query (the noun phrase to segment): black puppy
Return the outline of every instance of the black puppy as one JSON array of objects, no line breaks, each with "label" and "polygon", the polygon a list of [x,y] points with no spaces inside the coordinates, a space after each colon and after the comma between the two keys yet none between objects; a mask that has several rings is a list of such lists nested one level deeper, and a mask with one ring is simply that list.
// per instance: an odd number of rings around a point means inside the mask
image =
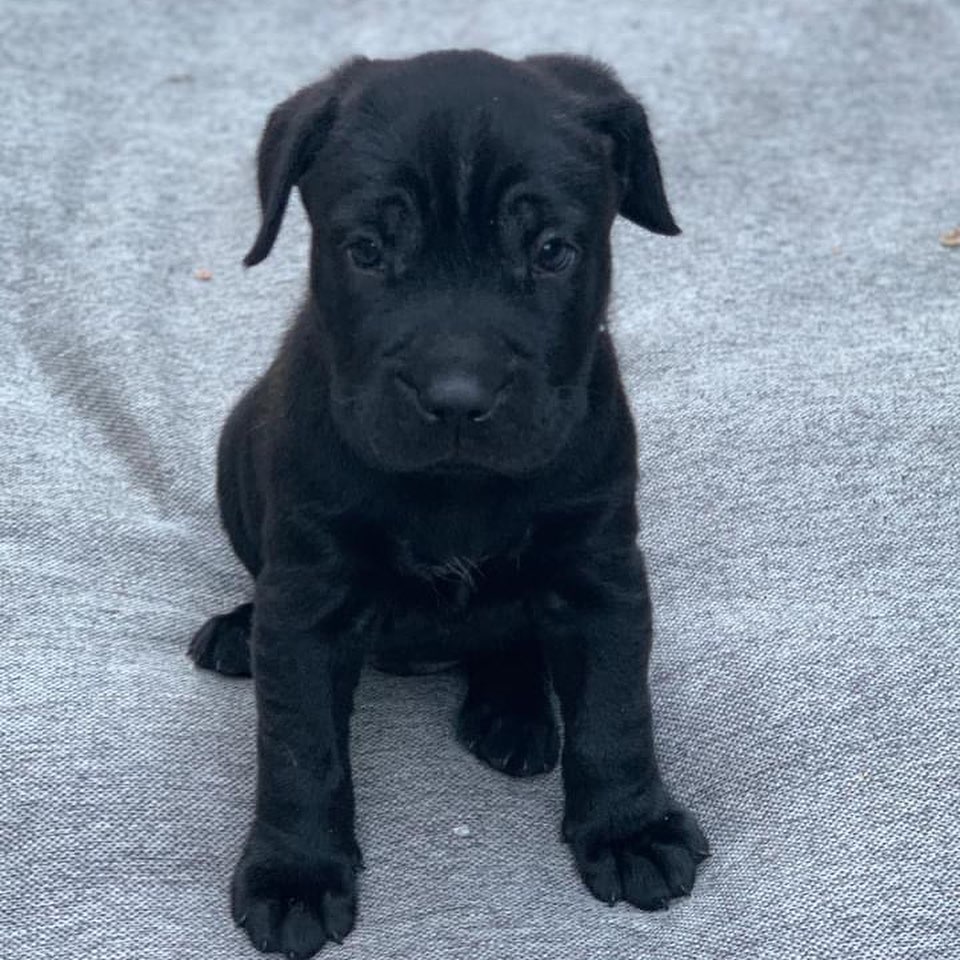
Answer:
[{"label": "black puppy", "polygon": [[270,369],[237,405],[222,431],[218,485],[222,518],[234,549],[255,580],[254,601],[207,623],[190,650],[200,666],[256,677],[259,771],[255,820],[232,883],[233,913],[258,948],[302,958],[347,935],[355,922],[358,850],[347,734],[355,685],[368,653],[395,664],[457,659],[470,684],[457,724],[460,740],[491,766],[517,776],[549,771],[559,758],[559,736],[548,689],[551,679],[564,716],[565,835],[586,885],[601,900],[657,909],[690,890],[708,844],[692,817],[667,793],[656,767],[646,675],[651,642],[650,602],[636,537],[634,432],[605,318],[610,282],[610,228],[617,213],[656,233],[676,235],[643,109],[607,69],[590,60],[550,55],[516,62],[480,52],[442,52],[399,61],[354,60],[274,109],[259,148],[260,231],[244,263],[263,261],[275,240],[291,190],[297,185],[313,228],[307,298]]}]

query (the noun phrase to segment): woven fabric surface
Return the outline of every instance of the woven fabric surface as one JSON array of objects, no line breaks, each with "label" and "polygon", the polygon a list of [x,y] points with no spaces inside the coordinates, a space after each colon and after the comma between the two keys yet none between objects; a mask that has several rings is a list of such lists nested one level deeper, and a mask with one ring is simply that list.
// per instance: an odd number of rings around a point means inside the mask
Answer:
[{"label": "woven fabric surface", "polygon": [[654,916],[596,903],[581,886],[559,837],[559,776],[518,783],[488,771],[454,744],[450,723],[462,691],[459,679],[364,676],[353,731],[360,839],[367,854],[357,931],[324,954],[342,960],[528,960],[946,958],[960,956],[960,754],[960,250],[939,245],[937,236],[960,223],[960,7],[951,0],[782,0],[574,3],[173,0],[163,4],[8,0],[0,4],[0,443],[0,957],[215,960],[256,955],[228,918],[226,886],[253,807],[254,717],[251,685],[191,670],[184,647],[202,619],[243,599],[250,588],[218,528],[213,490],[215,438],[230,404],[268,361],[304,287],[307,230],[298,206],[265,265],[244,273],[239,262],[256,230],[253,155],[263,119],[274,103],[352,53],[397,56],[445,46],[483,46],[510,55],[565,49],[605,58],[647,103],[681,237],[667,240],[618,224],[613,321],[640,435],[642,543],[649,560],[658,633],[651,675],[662,766],[672,789],[696,811],[715,846],[692,897]]}]

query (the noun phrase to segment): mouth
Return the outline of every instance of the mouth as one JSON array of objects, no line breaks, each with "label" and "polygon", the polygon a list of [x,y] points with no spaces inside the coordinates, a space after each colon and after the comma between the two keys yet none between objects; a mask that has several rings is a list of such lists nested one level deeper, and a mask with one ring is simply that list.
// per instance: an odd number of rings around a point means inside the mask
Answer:
[{"label": "mouth", "polygon": [[428,467],[430,472],[446,475],[487,474],[503,472],[498,466],[498,458],[491,458],[485,444],[477,445],[477,439],[474,435],[474,428],[469,424],[458,423],[450,425],[447,446]]},{"label": "mouth", "polygon": [[446,449],[438,454],[431,462],[426,465],[426,470],[431,473],[445,475],[460,475],[485,472],[495,472],[487,463],[467,453],[461,440],[459,429],[454,429],[449,444]]},{"label": "mouth", "polygon": [[563,438],[547,416],[523,408],[500,420],[496,418],[479,422],[465,418],[427,423],[414,416],[412,407],[372,404],[360,409],[337,409],[337,429],[352,449],[370,466],[378,470],[410,475],[432,475],[444,477],[521,477],[540,471],[549,465],[562,445]]},{"label": "mouth", "polygon": [[[454,429],[445,443],[422,458],[415,458],[409,463],[395,462],[391,463],[391,469],[406,473],[415,473],[446,476],[459,476],[463,475],[498,472],[487,464],[466,454],[460,439],[459,430]],[[387,457],[373,434],[368,433],[365,439],[374,461],[379,464],[392,461],[393,457]]]},{"label": "mouth", "polygon": [[446,458],[441,459],[428,466],[426,472],[437,475],[448,476],[460,476],[469,474],[488,473],[496,472],[478,463],[454,456]]}]

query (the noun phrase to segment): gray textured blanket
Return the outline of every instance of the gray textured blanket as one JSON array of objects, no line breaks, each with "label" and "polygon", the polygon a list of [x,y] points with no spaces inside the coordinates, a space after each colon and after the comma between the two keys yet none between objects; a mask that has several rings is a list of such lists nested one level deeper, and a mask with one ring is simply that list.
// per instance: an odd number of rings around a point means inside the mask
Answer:
[{"label": "gray textured blanket", "polygon": [[486,770],[454,744],[449,725],[461,689],[456,678],[364,678],[354,730],[360,837],[367,853],[359,928],[330,958],[390,960],[949,958],[960,956],[958,781],[960,570],[960,250],[939,245],[938,234],[960,224],[960,6],[950,0],[792,0],[515,3],[181,0],[163,3],[0,0],[0,957],[153,960],[254,956],[226,912],[226,884],[251,812],[254,764],[252,687],[192,670],[183,654],[190,634],[207,615],[240,601],[249,589],[216,524],[212,466],[219,422],[239,392],[265,365],[304,283],[306,229],[297,209],[268,263],[244,274],[239,263],[257,224],[251,157],[267,109],[353,51],[392,56],[443,46],[482,46],[510,54],[566,48],[607,58],[648,104],[674,209],[685,235],[672,241],[618,226],[615,325],[640,432],[642,543],[649,559],[659,634],[652,675],[663,769],[675,792],[695,809],[716,847],[692,898],[654,916],[598,904],[581,888],[558,834],[559,778],[516,783]]}]

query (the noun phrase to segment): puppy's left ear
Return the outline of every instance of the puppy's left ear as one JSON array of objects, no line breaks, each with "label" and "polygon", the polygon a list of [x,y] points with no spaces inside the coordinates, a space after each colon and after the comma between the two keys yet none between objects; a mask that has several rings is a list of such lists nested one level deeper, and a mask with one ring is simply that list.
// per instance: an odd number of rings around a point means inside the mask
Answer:
[{"label": "puppy's left ear", "polygon": [[619,213],[636,224],[658,234],[676,235],[681,232],[671,213],[664,188],[657,155],[643,106],[622,85],[612,69],[590,58],[564,55],[531,56],[524,61],[552,83],[560,86],[571,99],[575,111],[588,127],[609,138],[612,143],[611,159],[620,184]]},{"label": "puppy's left ear", "polygon": [[268,256],[278,234],[291,192],[308,170],[327,139],[338,113],[339,97],[348,81],[367,60],[356,58],[343,65],[326,79],[303,88],[271,111],[260,140],[257,165],[259,195],[262,218],[258,235],[242,263],[248,267],[258,264]]}]

